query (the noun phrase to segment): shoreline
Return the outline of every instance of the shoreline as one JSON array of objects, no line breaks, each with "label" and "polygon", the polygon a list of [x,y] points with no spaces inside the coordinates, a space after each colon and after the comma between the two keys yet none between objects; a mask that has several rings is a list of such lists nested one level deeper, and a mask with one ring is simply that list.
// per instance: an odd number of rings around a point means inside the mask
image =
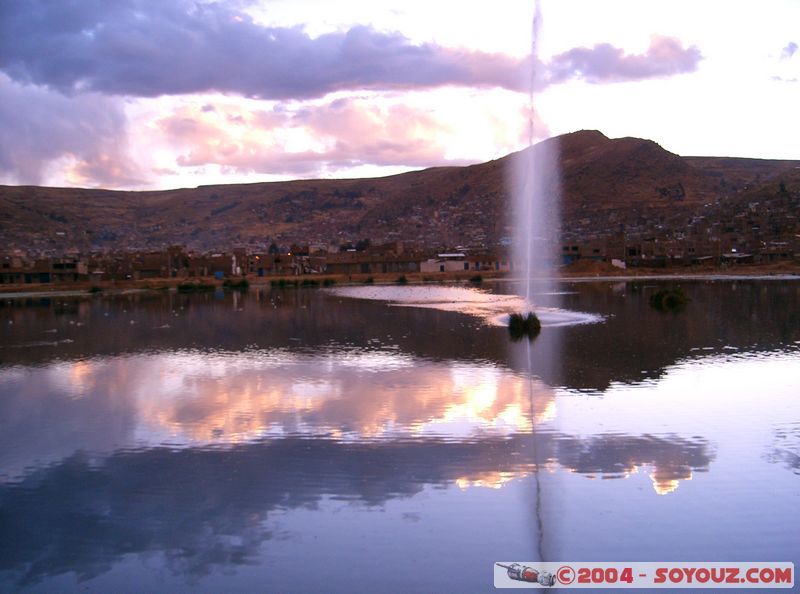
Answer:
[{"label": "shoreline", "polygon": [[[576,270],[562,269],[547,279],[566,282],[627,282],[641,280],[663,281],[678,280],[732,281],[737,280],[800,280],[800,265],[782,263],[775,265],[733,267],[725,269],[672,269],[668,270],[614,269],[604,267],[593,270]],[[223,288],[222,282],[212,277],[195,278],[166,278],[93,282],[83,281],[53,284],[10,284],[0,286],[0,299],[7,298],[87,296],[109,294],[120,294],[153,291],[176,290],[178,285],[188,283],[214,284],[219,289]],[[347,275],[343,274],[259,277],[252,275],[240,277],[248,280],[252,288],[270,288],[275,282],[298,283],[310,280],[317,281],[320,285],[327,280],[337,285],[396,284],[402,276],[410,284],[465,283],[478,287],[483,283],[520,282],[521,278],[509,274],[492,271],[470,271],[453,273],[396,273]],[[479,283],[469,283],[478,276],[482,278]]]}]

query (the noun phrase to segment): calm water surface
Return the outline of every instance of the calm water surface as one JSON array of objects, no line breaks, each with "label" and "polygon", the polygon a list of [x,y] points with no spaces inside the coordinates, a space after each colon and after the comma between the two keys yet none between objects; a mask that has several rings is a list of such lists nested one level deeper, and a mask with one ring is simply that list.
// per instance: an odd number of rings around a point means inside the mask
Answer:
[{"label": "calm water surface", "polygon": [[[603,316],[599,323],[546,327],[535,343],[511,343],[505,329],[457,311],[395,306],[312,289],[185,295],[166,293],[0,300],[0,591],[174,591],[492,592],[494,560],[612,561],[800,561],[800,281],[683,281],[692,303],[680,314],[664,314],[650,308],[647,297],[663,285],[653,281],[563,284],[562,308]],[[537,303],[553,305],[554,296],[537,296]],[[509,293],[514,287],[498,283],[492,290]]]}]

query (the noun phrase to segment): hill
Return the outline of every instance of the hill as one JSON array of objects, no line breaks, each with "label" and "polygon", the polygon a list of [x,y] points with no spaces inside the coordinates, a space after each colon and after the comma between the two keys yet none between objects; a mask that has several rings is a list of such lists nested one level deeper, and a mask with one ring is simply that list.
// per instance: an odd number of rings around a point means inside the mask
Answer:
[{"label": "hill", "polygon": [[[241,247],[264,249],[273,241],[286,246],[296,243],[328,245],[368,238],[374,243],[399,240],[426,247],[462,245],[494,245],[510,234],[509,213],[512,162],[522,154],[518,152],[500,159],[467,167],[439,167],[382,178],[306,180],[268,183],[204,186],[193,189],[136,192],[24,186],[0,186],[0,251],[59,253],[69,250],[147,249],[179,244],[198,250],[217,250]],[[800,162],[706,157],[680,157],[649,140],[634,138],[609,139],[598,131],[580,131],[544,141],[558,150],[564,237],[598,238],[624,229],[632,237],[679,229],[706,212],[725,219],[728,206],[735,210],[759,197],[765,202],[782,189],[791,197],[800,191]]]}]

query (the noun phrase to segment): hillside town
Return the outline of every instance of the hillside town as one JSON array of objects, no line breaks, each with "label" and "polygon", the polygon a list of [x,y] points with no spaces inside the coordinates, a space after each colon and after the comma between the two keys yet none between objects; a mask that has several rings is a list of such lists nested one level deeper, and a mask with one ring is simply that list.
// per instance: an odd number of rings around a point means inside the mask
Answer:
[{"label": "hillside town", "polygon": [[[492,246],[458,246],[440,249],[420,249],[397,241],[373,245],[367,239],[328,250],[297,244],[282,248],[273,243],[267,251],[251,251],[243,248],[217,252],[197,252],[178,245],[159,250],[114,252],[33,257],[20,253],[0,255],[0,285],[54,284],[78,282],[91,283],[154,279],[174,279],[288,277],[323,275],[375,275],[419,273],[429,275],[460,273],[507,273],[515,269],[509,241]],[[800,263],[800,236],[796,217],[787,213],[776,221],[772,213],[760,212],[756,204],[728,220],[712,220],[697,216],[681,231],[629,234],[622,230],[615,233],[564,233],[560,250],[551,263],[555,267],[567,267],[578,262],[602,262],[620,269],[684,269],[725,267],[783,262]]]},{"label": "hillside town", "polygon": [[[0,285],[16,285],[119,281],[161,278],[186,279],[248,277],[281,277],[311,275],[369,275],[419,273],[429,275],[444,273],[508,272],[514,270],[511,241],[507,235],[491,241],[485,235],[475,236],[471,227],[465,230],[466,245],[429,247],[430,242],[403,242],[396,233],[352,241],[279,245],[273,237],[259,245],[216,251],[192,249],[182,244],[151,250],[129,249],[94,251],[74,247],[56,255],[48,251],[14,249],[0,255]],[[797,216],[798,194],[781,189],[767,200],[744,200],[710,203],[692,214],[682,210],[655,212],[607,210],[564,222],[559,249],[550,262],[553,266],[568,266],[581,261],[603,262],[624,269],[708,268],[788,262],[800,263],[800,221]]]},{"label": "hillside town", "polygon": [[[388,177],[347,180],[315,180],[203,187],[181,190],[133,193],[78,189],[0,186],[0,285],[132,281],[157,278],[268,277],[319,275],[437,274],[514,271],[511,176],[518,153],[473,166],[433,168]],[[800,162],[677,156],[650,141],[630,138],[609,139],[597,131],[582,131],[560,137],[559,182],[553,181],[562,226],[555,249],[541,249],[551,268],[595,261],[617,269],[689,269],[800,262]]]},{"label": "hillside town", "polygon": [[[519,153],[473,166],[433,168],[383,178],[299,181],[202,187],[184,190],[132,193],[79,189],[0,186],[0,285],[132,281],[157,278],[270,277],[317,275],[437,274],[514,271],[511,173]],[[651,141],[633,138],[609,139],[597,131],[582,131],[560,137],[560,182],[554,184],[561,223],[558,245],[537,250],[549,268],[596,261],[620,269],[672,269],[800,262],[800,162],[677,156]]]},{"label": "hillside town", "polygon": [[677,195],[669,198],[677,204],[674,209],[655,212],[633,208],[624,210],[612,209],[593,213],[589,216],[572,221],[562,234],[563,255],[566,262],[582,258],[609,260],[616,258],[625,261],[627,266],[670,267],[704,263],[719,265],[740,263],[757,264],[779,261],[800,261],[800,220],[797,214],[800,203],[800,192],[787,190],[782,183],[777,191],[713,201],[691,211],[678,208],[683,196]]}]

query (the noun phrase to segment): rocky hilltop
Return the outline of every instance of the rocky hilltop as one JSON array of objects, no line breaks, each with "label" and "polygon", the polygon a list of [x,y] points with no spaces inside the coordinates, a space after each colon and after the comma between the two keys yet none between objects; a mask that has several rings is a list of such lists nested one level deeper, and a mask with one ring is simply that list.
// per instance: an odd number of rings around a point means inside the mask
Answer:
[{"label": "rocky hilltop", "polygon": [[[317,180],[209,186],[188,189],[137,192],[22,186],[0,186],[0,251],[48,252],[152,249],[180,243],[195,250],[220,250],[238,247],[264,249],[273,242],[281,246],[296,243],[329,246],[368,238],[374,243],[401,241],[424,247],[467,245],[490,247],[506,240],[510,234],[509,213],[512,163],[522,155],[515,153],[494,161],[463,167],[439,167],[382,178]],[[797,233],[796,209],[800,192],[800,161],[787,161],[710,157],[684,157],[668,152],[653,141],[635,138],[610,139],[598,131],[581,131],[550,139],[528,151],[555,147],[559,156],[557,173],[562,196],[563,234],[565,241],[590,240],[621,233],[631,237],[679,238],[698,225],[697,234],[723,233],[730,221],[754,208],[773,217],[765,223],[779,226],[778,236]]]}]

